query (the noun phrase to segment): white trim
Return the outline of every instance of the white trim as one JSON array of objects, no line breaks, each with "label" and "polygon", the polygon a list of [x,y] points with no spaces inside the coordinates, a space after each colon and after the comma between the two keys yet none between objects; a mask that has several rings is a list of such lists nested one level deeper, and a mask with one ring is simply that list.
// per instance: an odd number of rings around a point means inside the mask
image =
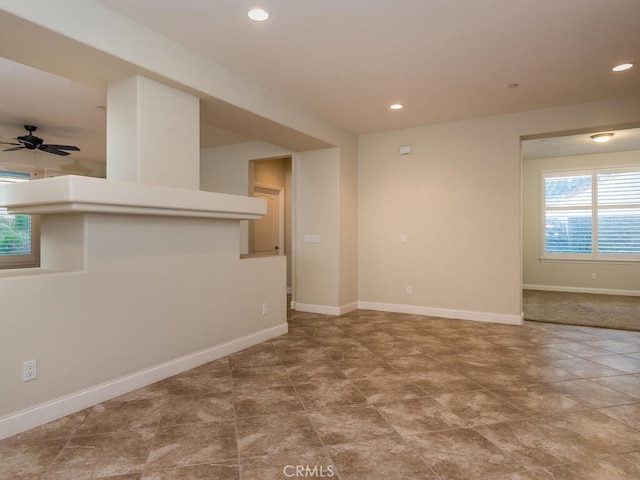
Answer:
[{"label": "white trim", "polygon": [[554,291],[558,292],[579,293],[601,294],[608,295],[635,296],[640,296],[640,290],[621,290],[613,289],[595,288],[579,287],[561,286],[539,285],[529,285],[523,285],[523,289],[528,290]]},{"label": "white trim", "polygon": [[299,302],[295,302],[295,310],[303,312],[320,314],[338,316],[340,315],[340,308],[338,307],[328,306],[322,305],[304,304]]},{"label": "white trim", "polygon": [[512,315],[496,313],[446,309],[412,305],[381,303],[376,302],[358,301],[358,309],[364,309],[375,310],[388,312],[413,314],[463,320],[467,320],[516,325],[523,325],[523,315]]},{"label": "white trim", "polygon": [[312,313],[322,314],[327,315],[338,316],[343,315],[357,309],[358,307],[358,302],[353,302],[339,307],[322,305],[305,304],[298,302],[292,302],[292,307],[297,311]]},{"label": "white trim", "polygon": [[252,346],[280,335],[287,334],[288,326],[286,322],[276,326],[266,329],[172,360],[96,386],[55,399],[33,407],[0,418],[0,440],[57,419],[121,395],[135,390]]},{"label": "white trim", "polygon": [[358,302],[356,301],[349,304],[344,305],[340,307],[340,315],[343,315],[358,309]]},{"label": "white trim", "polygon": [[298,288],[297,283],[297,255],[298,245],[297,240],[298,222],[297,218],[298,190],[297,184],[298,180],[298,171],[300,158],[299,154],[293,153],[291,156],[291,197],[290,201],[291,207],[291,237],[290,254],[291,276],[291,293],[292,299],[290,308],[295,310],[297,305],[296,298],[296,293]]}]

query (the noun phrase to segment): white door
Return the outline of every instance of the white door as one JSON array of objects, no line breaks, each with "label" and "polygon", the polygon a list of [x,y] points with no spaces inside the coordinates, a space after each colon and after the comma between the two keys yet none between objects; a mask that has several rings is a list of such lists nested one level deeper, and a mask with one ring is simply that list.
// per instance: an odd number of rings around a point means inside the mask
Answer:
[{"label": "white door", "polygon": [[281,255],[284,253],[283,236],[283,212],[281,212],[282,204],[282,189],[271,188],[260,186],[256,186],[254,190],[254,197],[259,198],[263,198],[267,203],[267,213],[260,219],[254,221],[253,226],[252,253],[266,255]]}]

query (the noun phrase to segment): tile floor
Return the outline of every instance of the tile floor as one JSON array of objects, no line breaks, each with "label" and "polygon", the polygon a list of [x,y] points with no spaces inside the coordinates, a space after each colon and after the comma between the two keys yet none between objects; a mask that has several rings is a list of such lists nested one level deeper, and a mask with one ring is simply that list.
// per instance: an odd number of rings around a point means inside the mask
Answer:
[{"label": "tile floor", "polygon": [[609,480],[640,479],[640,333],[528,322],[519,327],[358,310],[342,317],[291,313],[288,334],[0,442],[0,479],[59,480],[109,479],[114,480],[223,479],[262,480],[296,478],[377,479]]}]

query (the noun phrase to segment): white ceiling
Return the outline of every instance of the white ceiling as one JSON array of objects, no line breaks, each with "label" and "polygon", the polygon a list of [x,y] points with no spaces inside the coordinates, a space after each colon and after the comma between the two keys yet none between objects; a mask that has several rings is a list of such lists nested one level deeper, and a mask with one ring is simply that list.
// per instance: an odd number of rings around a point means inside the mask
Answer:
[{"label": "white ceiling", "polygon": [[528,139],[522,142],[522,156],[523,160],[531,159],[586,155],[600,153],[608,153],[630,151],[640,151],[640,128],[606,130],[607,133],[614,133],[613,139],[606,143],[595,143],[591,138],[593,132],[533,139]]},{"label": "white ceiling", "polygon": [[[261,4],[273,16],[261,25],[247,20],[246,11],[255,4],[247,0],[99,0],[103,4],[245,76],[287,96],[347,130],[358,134],[571,104],[640,95],[640,66],[623,73],[610,72],[613,65],[626,61],[640,62],[640,0],[393,0],[262,0]],[[4,60],[0,62],[0,141],[25,133],[21,125],[28,123],[39,126],[38,134],[49,143],[73,143],[83,148],[76,158],[105,161],[105,112],[95,107],[105,104],[105,91],[81,85]],[[204,123],[201,145],[210,146],[247,140],[241,136]],[[403,111],[390,111],[387,107],[396,101],[407,105]],[[507,88],[517,82],[518,88]]]}]

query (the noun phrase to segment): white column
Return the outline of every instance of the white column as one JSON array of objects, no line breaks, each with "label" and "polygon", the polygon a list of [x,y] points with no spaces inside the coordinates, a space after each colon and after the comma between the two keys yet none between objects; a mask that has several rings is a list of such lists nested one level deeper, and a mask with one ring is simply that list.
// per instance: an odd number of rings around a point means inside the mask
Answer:
[{"label": "white column", "polygon": [[200,141],[199,136],[199,99],[192,95],[141,76],[137,75],[108,84],[107,115],[107,179],[145,184],[199,190]]}]

